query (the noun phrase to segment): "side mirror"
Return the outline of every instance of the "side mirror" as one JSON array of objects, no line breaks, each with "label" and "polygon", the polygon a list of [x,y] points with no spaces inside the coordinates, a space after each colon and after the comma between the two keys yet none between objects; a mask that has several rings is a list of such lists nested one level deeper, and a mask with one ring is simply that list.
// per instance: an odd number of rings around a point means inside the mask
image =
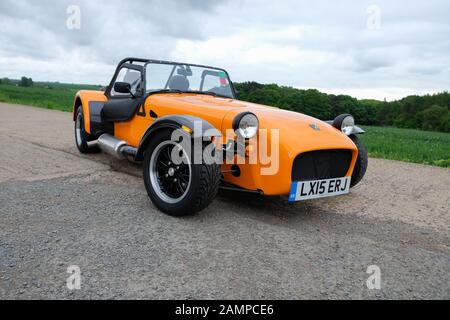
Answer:
[{"label": "side mirror", "polygon": [[235,98],[238,99],[239,99],[239,91],[235,89],[234,91],[235,93]]},{"label": "side mirror", "polygon": [[125,82],[116,82],[114,85],[114,91],[120,93],[130,93],[131,95],[131,85],[129,83]]}]

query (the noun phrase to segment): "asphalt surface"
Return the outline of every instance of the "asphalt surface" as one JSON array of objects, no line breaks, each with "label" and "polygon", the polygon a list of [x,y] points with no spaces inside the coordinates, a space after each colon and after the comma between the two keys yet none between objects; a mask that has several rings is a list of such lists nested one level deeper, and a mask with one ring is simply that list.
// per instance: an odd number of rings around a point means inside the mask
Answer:
[{"label": "asphalt surface", "polygon": [[[220,299],[385,299],[450,299],[450,169],[445,169],[370,158],[368,172],[363,182],[348,195],[290,205],[282,197],[269,198],[222,192],[209,208],[194,216],[185,218],[169,217],[158,211],[148,199],[141,176],[141,167],[124,161],[119,161],[102,154],[79,155],[74,144],[72,114],[62,112],[0,103],[0,299],[77,299],[81,298]],[[78,265],[81,272],[81,290],[69,290],[66,285],[69,265]],[[369,289],[366,284],[370,264],[380,267],[381,289]]]}]

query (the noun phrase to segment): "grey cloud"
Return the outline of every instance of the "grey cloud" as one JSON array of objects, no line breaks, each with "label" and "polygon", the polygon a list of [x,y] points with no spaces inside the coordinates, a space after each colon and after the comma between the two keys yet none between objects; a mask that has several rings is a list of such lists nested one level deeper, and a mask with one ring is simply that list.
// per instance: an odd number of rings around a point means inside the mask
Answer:
[{"label": "grey cloud", "polygon": [[[242,0],[226,1],[168,0],[104,1],[72,0],[1,0],[0,5],[0,76],[18,77],[28,75],[40,80],[77,81],[83,72],[82,82],[107,82],[114,65],[125,56],[142,56],[161,59],[177,58],[195,62],[212,64],[229,68],[234,79],[273,82],[292,86],[348,89],[393,87],[410,89],[427,88],[434,83],[437,90],[450,88],[450,24],[448,18],[450,3],[443,0],[421,1],[417,0],[407,1],[367,0],[357,1],[343,0],[338,2],[285,0],[285,1]],[[67,5],[79,5],[81,9],[81,30],[66,29]],[[375,3],[381,10],[381,30],[367,30],[367,8]],[[21,64],[12,69],[6,66],[20,60]],[[44,63],[45,68],[29,68]],[[82,66],[89,63],[89,69]]]},{"label": "grey cloud", "polygon": [[395,57],[392,57],[392,51],[396,49],[392,47],[389,51],[385,48],[377,50],[371,50],[359,52],[353,56],[354,61],[353,70],[357,72],[367,72],[374,71],[381,68],[385,68],[394,65],[395,61]]},{"label": "grey cloud", "polygon": [[422,65],[420,66],[408,68],[409,72],[418,74],[427,75],[435,75],[440,73],[444,71],[446,67],[445,67],[438,65]]}]

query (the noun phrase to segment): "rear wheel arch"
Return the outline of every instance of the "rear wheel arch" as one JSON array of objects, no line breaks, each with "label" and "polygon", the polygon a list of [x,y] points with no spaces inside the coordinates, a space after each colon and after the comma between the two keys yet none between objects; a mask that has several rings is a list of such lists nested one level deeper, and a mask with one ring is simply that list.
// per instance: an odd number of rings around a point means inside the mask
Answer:
[{"label": "rear wheel arch", "polygon": [[97,145],[90,145],[87,143],[96,139],[89,134],[89,133],[85,131],[83,108],[80,106],[76,108],[75,119],[75,143],[78,149],[82,153],[95,153],[100,151]]},{"label": "rear wheel arch", "polygon": [[75,97],[74,99],[73,110],[73,121],[76,121],[76,118],[78,110],[80,107],[82,109],[84,126],[84,130],[89,134],[91,133],[90,126],[90,115],[89,104],[91,99],[88,95],[81,93],[83,92],[78,92]]},{"label": "rear wheel arch", "polygon": [[76,115],[77,115],[78,108],[82,107],[82,101],[80,97],[78,95],[75,99],[74,103],[73,112],[73,121],[77,120],[76,119]]},{"label": "rear wheel arch", "polygon": [[[73,121],[75,122],[76,120],[78,109],[82,108],[81,109],[83,114],[83,118],[84,130],[88,133],[90,133],[89,111],[89,108],[83,103],[83,99],[79,93],[77,93],[77,94],[74,101],[73,110]],[[86,122],[86,118],[88,118],[87,120]]]}]

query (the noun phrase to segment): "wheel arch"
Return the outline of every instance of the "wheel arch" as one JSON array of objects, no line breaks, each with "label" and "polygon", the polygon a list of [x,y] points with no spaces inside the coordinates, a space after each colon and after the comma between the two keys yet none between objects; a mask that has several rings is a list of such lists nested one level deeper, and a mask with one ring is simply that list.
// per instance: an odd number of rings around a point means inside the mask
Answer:
[{"label": "wheel arch", "polygon": [[77,120],[76,119],[76,114],[78,110],[79,107],[82,107],[82,102],[81,98],[78,93],[77,93],[74,99],[73,108],[73,121]]},{"label": "wheel arch", "polygon": [[88,90],[81,90],[76,93],[74,97],[73,108],[73,121],[77,120],[76,119],[76,115],[78,108],[82,107],[83,113],[85,131],[90,134],[91,133],[90,126],[90,119],[89,106],[90,102],[96,101],[103,102],[107,101],[106,96],[105,98],[104,92],[100,91]]},{"label": "wheel arch", "polygon": [[207,121],[197,117],[186,115],[170,115],[158,119],[151,124],[144,134],[140,142],[135,158],[135,160],[139,161],[143,160],[145,150],[151,138],[161,130],[166,129],[183,129],[191,134],[194,138],[217,137],[221,136],[221,132]]},{"label": "wheel arch", "polygon": [[358,154],[354,168],[353,168],[351,184],[351,188],[358,184],[363,178],[365,175],[368,165],[368,156],[367,151],[364,144],[361,140],[361,139],[356,136],[356,134],[351,134],[349,137],[353,142],[356,146],[358,150]]}]

